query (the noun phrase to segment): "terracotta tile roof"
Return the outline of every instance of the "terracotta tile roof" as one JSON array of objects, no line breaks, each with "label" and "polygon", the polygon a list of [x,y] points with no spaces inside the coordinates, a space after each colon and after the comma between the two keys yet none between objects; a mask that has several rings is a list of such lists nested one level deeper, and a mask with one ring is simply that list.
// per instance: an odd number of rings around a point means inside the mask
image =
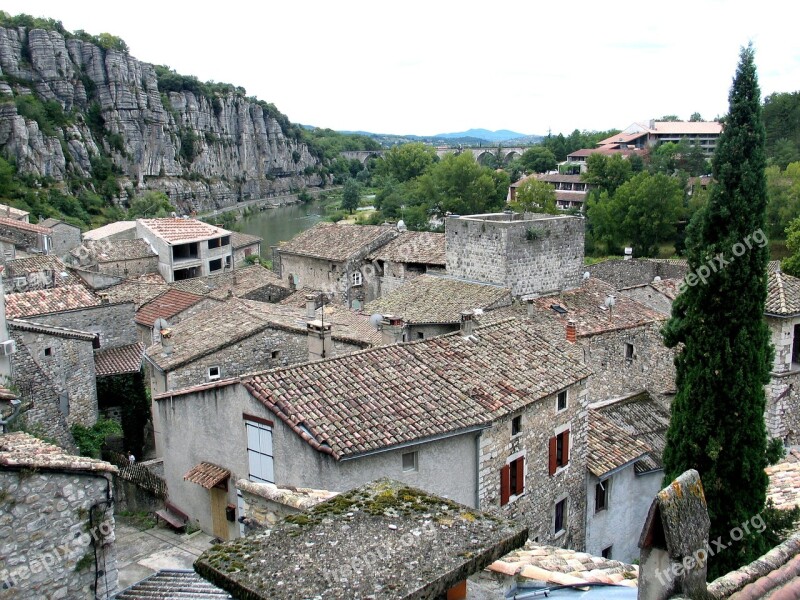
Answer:
[{"label": "terracotta tile roof", "polygon": [[27,211],[26,211],[4,204],[0,204],[0,215],[1,215],[7,218],[21,219],[31,214]]},{"label": "terracotta tile roof", "polygon": [[615,426],[633,438],[644,443],[650,450],[636,465],[636,473],[642,473],[663,468],[662,457],[663,451],[666,444],[666,432],[668,428],[670,416],[668,411],[664,408],[646,392],[640,392],[623,397],[611,399],[591,404],[589,408],[595,413],[600,414],[611,422]]},{"label": "terracotta tile roof", "polygon": [[84,242],[83,246],[70,251],[70,254],[76,257],[88,254],[98,263],[112,262],[152,257],[158,256],[145,239],[134,239],[132,240],[102,240],[99,242],[90,241]]},{"label": "terracotta tile roof", "polygon": [[607,418],[601,412],[589,410],[589,424],[587,462],[587,467],[591,473],[600,478],[613,471],[637,460],[648,454],[652,449],[645,443],[629,434]]},{"label": "terracotta tile roof", "polygon": [[319,293],[309,288],[301,288],[290,294],[281,300],[280,300],[278,304],[303,308],[305,307],[306,299],[307,295]]},{"label": "terracotta tile roof", "polygon": [[98,240],[117,234],[130,230],[135,230],[136,226],[136,221],[118,221],[83,233],[83,240]]},{"label": "terracotta tile roof", "polygon": [[639,567],[573,550],[538,544],[528,541],[523,548],[513,551],[490,565],[488,570],[511,577],[520,577],[554,584],[565,585],[584,583],[607,583],[630,587],[637,587],[638,583]]},{"label": "terracotta tile roof", "polygon": [[792,316],[800,314],[800,279],[779,271],[770,271],[768,275],[767,297],[765,305],[765,313],[778,316]]},{"label": "terracotta tile roof", "polygon": [[260,265],[252,265],[217,274],[178,281],[173,283],[171,287],[194,294],[208,296],[215,299],[221,300],[228,297],[228,291],[232,289],[234,297],[243,297],[264,287],[270,285],[284,288],[288,288],[288,284],[280,279],[274,272]]},{"label": "terracotta tile roof", "polygon": [[224,468],[214,464],[206,462],[200,462],[191,469],[184,475],[183,479],[192,483],[195,483],[207,489],[211,489],[223,481],[230,477],[230,471]]},{"label": "terracotta tile roof", "polygon": [[658,134],[674,134],[679,135],[684,134],[688,135],[703,134],[711,134],[720,135],[722,132],[722,123],[714,121],[709,122],[699,121],[655,121],[653,129],[648,128],[650,132]]},{"label": "terracotta tile roof", "polygon": [[767,492],[767,498],[773,500],[777,509],[790,509],[796,506],[800,506],[800,449],[790,448],[784,458],[776,464],[764,469],[769,477],[769,486]]},{"label": "terracotta tile roof", "polygon": [[140,341],[139,343],[113,348],[97,350],[94,354],[94,358],[97,377],[101,377],[126,373],[135,373],[140,371],[142,365],[144,346]]},{"label": "terracotta tile roof", "polygon": [[113,600],[232,600],[232,596],[212,584],[193,571],[169,570],[161,570],[118,593]]},{"label": "terracotta tile roof", "polygon": [[116,473],[118,469],[108,462],[69,454],[57,446],[45,442],[26,433],[16,432],[0,435],[0,467],[24,468],[45,470],[49,469],[64,470],[79,472],[105,472]]},{"label": "terracotta tile roof", "polygon": [[321,502],[328,500],[338,495],[338,492],[309,488],[292,488],[279,487],[272,483],[253,482],[246,479],[239,479],[234,486],[238,489],[259,496],[267,500],[304,511],[314,507]]},{"label": "terracotta tile roof", "polygon": [[670,300],[674,301],[680,293],[680,288],[683,281],[682,279],[669,278],[667,279],[663,279],[659,281],[653,281],[650,286]]},{"label": "terracotta tile roof", "polygon": [[648,135],[646,131],[639,131],[632,133],[625,133],[621,132],[597,142],[597,146],[603,146],[615,144],[622,144],[626,145],[642,137],[646,137]]},{"label": "terracotta tile roof", "polygon": [[[544,296],[534,299],[538,319],[560,320],[565,326],[568,320],[576,321],[578,338],[604,332],[630,328],[649,323],[664,321],[666,316],[622,294],[616,294],[613,286],[596,278],[591,278],[583,281],[581,287],[554,295]],[[615,295],[615,303],[613,307],[605,308],[605,300],[610,295]]]},{"label": "terracotta tile roof", "polygon": [[98,297],[82,285],[69,285],[61,287],[10,294],[6,295],[6,314],[8,318],[22,318],[36,315],[53,313],[90,307],[99,305],[101,301]]},{"label": "terracotta tile roof", "polygon": [[57,286],[83,284],[83,281],[72,273],[64,262],[57,255],[35,255],[24,258],[20,258],[6,261],[6,268],[2,275],[4,279],[19,277],[26,277],[29,275],[37,273],[52,274],[53,285]]},{"label": "terracotta tile roof", "polygon": [[48,218],[38,223],[42,227],[52,228],[58,225],[62,225],[76,229],[80,231],[80,227],[66,222],[62,220],[54,218]]},{"label": "terracotta tile roof", "polygon": [[158,219],[139,219],[137,222],[168,243],[181,243],[218,237],[232,234],[229,231],[196,219],[168,218]]},{"label": "terracotta tile roof", "polygon": [[406,231],[369,256],[368,260],[380,260],[401,263],[428,264],[445,266],[446,262],[445,245],[445,234],[439,233]]},{"label": "terracotta tile roof", "polygon": [[[511,520],[485,513],[394,481],[382,479],[341,494],[299,515],[290,516],[272,529],[268,536],[255,534],[206,550],[194,564],[195,570],[206,579],[228,591],[235,597],[256,600],[295,600],[303,598],[397,600],[418,600],[443,597],[443,593],[507,552],[524,543],[528,528]],[[349,565],[365,565],[366,558],[370,565],[353,570]]]},{"label": "terracotta tile roof", "polygon": [[36,333],[41,333],[64,338],[77,339],[85,341],[93,341],[96,337],[94,333],[43,324],[25,320],[10,319],[6,322],[11,329]]},{"label": "terracotta tile roof", "polygon": [[558,201],[581,202],[585,201],[588,192],[582,191],[560,190],[556,190],[555,193],[557,202]]},{"label": "terracotta tile roof", "polygon": [[165,281],[160,274],[154,273],[149,273],[138,277],[127,279],[116,285],[97,291],[98,296],[112,303],[119,302],[132,302],[136,305],[137,309],[148,302],[167,291],[171,287]]},{"label": "terracotta tile roof", "polygon": [[235,249],[246,247],[254,244],[263,242],[263,238],[257,236],[235,231],[232,234],[232,247]]},{"label": "terracotta tile roof", "polygon": [[633,154],[641,153],[642,151],[634,149],[620,148],[614,144],[609,144],[609,145],[588,149],[580,149],[573,152],[568,155],[568,158],[572,158],[587,157],[593,154],[600,154],[607,155],[620,154],[623,156],[629,156]]},{"label": "terracotta tile roof", "polygon": [[363,312],[371,314],[391,314],[402,318],[407,322],[415,324],[434,323],[459,323],[463,311],[477,309],[487,310],[511,303],[511,293],[509,289],[495,285],[466,281],[453,278],[428,275],[420,275],[379,299],[364,305]]},{"label": "terracotta tile roof", "polygon": [[464,339],[459,332],[419,342],[379,347],[332,359],[268,371],[243,379],[243,383],[252,394],[316,449],[330,454],[337,459],[441,434],[452,433],[489,425],[492,421],[589,376],[590,370],[572,360],[515,321],[511,320],[476,329],[473,336]]},{"label": "terracotta tile roof", "polygon": [[307,256],[335,262],[343,262],[360,252],[364,251],[382,240],[389,241],[396,233],[396,229],[382,226],[365,226],[322,222],[299,234],[291,240],[281,244],[278,248],[279,252]]},{"label": "terracotta tile roof", "polygon": [[0,217],[0,225],[28,232],[33,232],[44,235],[52,235],[52,229],[35,224],[33,224],[11,218]]},{"label": "terracotta tile roof", "polygon": [[175,289],[170,289],[139,308],[136,313],[134,318],[135,322],[148,327],[152,327],[157,318],[169,319],[180,313],[201,301],[204,297]]}]

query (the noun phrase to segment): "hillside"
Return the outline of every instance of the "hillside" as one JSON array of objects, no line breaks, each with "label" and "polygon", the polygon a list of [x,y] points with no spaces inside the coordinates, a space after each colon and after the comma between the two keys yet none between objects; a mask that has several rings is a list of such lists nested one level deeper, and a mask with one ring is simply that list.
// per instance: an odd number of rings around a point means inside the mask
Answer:
[{"label": "hillside", "polygon": [[74,193],[84,189],[103,196],[107,202],[124,205],[131,196],[146,190],[164,191],[182,211],[213,209],[251,198],[262,198],[322,182],[318,157],[310,152],[301,131],[271,104],[245,95],[245,89],[227,84],[202,83],[193,77],[180,75],[167,68],[141,62],[129,54],[123,41],[108,34],[93,37],[83,32],[68,33],[57,22],[0,13],[0,155],[16,166],[19,177]]}]

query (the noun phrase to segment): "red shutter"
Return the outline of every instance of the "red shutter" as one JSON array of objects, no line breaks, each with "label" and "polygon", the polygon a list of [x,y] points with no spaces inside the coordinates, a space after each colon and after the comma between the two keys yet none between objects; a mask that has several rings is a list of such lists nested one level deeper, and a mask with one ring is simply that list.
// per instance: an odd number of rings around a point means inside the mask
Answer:
[{"label": "red shutter", "polygon": [[506,465],[501,468],[500,479],[501,480],[500,487],[500,505],[502,506],[508,503],[510,495],[510,469],[509,465]]},{"label": "red shutter", "polygon": [[563,465],[566,466],[569,462],[569,430],[567,430],[562,433],[563,437]]},{"label": "red shutter", "polygon": [[516,473],[516,485],[517,489],[512,491],[513,494],[518,495],[524,492],[524,465],[525,461],[524,457],[521,457],[515,461]]},{"label": "red shutter", "polygon": [[556,457],[557,459],[557,452],[556,447],[557,441],[556,437],[552,437],[549,441],[549,475],[553,475],[557,468]]}]

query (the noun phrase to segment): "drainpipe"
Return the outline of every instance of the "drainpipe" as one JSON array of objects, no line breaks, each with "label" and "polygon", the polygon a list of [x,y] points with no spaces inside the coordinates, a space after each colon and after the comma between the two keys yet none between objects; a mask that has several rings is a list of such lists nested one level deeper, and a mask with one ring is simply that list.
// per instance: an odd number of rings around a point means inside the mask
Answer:
[{"label": "drainpipe", "polygon": [[475,506],[476,510],[482,510],[480,503],[480,472],[481,468],[480,451],[480,444],[482,433],[480,429],[475,437],[476,453],[476,478],[475,501]]}]

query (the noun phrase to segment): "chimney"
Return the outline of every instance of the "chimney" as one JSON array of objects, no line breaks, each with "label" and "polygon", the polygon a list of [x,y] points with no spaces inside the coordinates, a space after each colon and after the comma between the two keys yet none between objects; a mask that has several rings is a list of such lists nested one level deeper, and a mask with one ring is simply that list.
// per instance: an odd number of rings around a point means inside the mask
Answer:
[{"label": "chimney", "polygon": [[315,319],[307,323],[309,361],[319,360],[331,357],[333,347],[331,333],[331,323],[324,323],[320,320]]},{"label": "chimney", "polygon": [[316,305],[317,297],[314,295],[308,294],[310,295],[305,295],[306,309],[306,318],[310,319],[314,319],[316,315]]},{"label": "chimney", "polygon": [[535,310],[534,299],[530,298],[526,300],[527,308],[527,316],[530,317],[534,317]]},{"label": "chimney", "polygon": [[382,344],[387,345],[391,345],[399,343],[403,341],[404,331],[404,323],[402,318],[391,315],[385,315],[381,323],[382,340]]},{"label": "chimney", "polygon": [[460,327],[460,331],[462,336],[467,337],[473,334],[473,311],[461,311]]},{"label": "chimney", "polygon": [[566,340],[571,343],[575,343],[577,338],[577,334],[576,325],[575,321],[569,320],[566,325]]},{"label": "chimney", "polygon": [[172,338],[171,340],[172,330],[170,329],[160,329],[161,343],[162,349],[164,355],[168,356],[172,354],[174,345]]}]

